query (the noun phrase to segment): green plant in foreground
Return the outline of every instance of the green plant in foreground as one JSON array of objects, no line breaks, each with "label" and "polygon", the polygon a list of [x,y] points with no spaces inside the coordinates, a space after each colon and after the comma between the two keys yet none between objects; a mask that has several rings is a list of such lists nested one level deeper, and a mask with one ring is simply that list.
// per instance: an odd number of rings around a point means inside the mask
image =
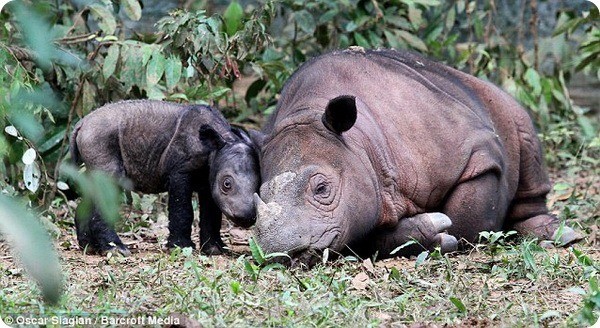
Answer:
[{"label": "green plant in foreground", "polygon": [[22,262],[25,268],[32,277],[39,283],[45,300],[51,303],[57,303],[61,295],[63,286],[61,272],[59,262],[48,235],[37,219],[30,213],[26,211],[13,199],[0,194],[0,232],[6,235],[12,247]]},{"label": "green plant in foreground", "polygon": [[252,279],[256,281],[259,277],[261,272],[273,270],[277,269],[281,270],[286,268],[280,263],[276,262],[272,262],[272,260],[278,258],[278,257],[290,259],[289,255],[282,253],[270,253],[265,255],[263,251],[259,245],[255,241],[253,237],[249,241],[249,245],[252,255],[252,257],[256,264],[244,259],[244,265],[247,272],[251,275]]}]

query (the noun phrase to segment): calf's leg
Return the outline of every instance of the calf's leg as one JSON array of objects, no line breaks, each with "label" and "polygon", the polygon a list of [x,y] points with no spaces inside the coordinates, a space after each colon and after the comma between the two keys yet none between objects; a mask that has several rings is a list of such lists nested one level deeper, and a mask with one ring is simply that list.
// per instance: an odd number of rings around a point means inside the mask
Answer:
[{"label": "calf's leg", "polygon": [[95,205],[92,209],[91,213],[82,213],[79,209],[76,214],[75,220],[77,236],[80,247],[87,248],[92,252],[101,254],[105,254],[112,251],[116,251],[128,257],[131,253],[128,249],[122,242],[112,227],[110,227],[102,217]]},{"label": "calf's leg", "polygon": [[190,247],[195,248],[195,244],[191,241],[191,234],[193,219],[192,194],[193,193],[191,175],[184,173],[174,173],[169,177],[168,200],[168,213],[169,221],[168,225],[169,233],[167,247],[171,248],[176,247]]},{"label": "calf's leg", "polygon": [[220,233],[222,218],[222,213],[213,199],[209,192],[203,195],[199,195],[200,209],[200,240],[202,253],[209,255],[216,255],[223,254],[225,251],[224,247],[225,245],[221,238]]}]

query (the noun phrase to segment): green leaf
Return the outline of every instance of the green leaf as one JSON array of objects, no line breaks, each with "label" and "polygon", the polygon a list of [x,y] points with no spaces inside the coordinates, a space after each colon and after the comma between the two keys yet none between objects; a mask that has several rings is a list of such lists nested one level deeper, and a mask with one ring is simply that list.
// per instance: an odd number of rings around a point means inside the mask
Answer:
[{"label": "green leaf", "polygon": [[225,25],[226,32],[228,36],[232,36],[239,30],[242,25],[242,19],[244,15],[243,9],[237,0],[233,0],[224,12],[223,17]]},{"label": "green leaf", "polygon": [[285,270],[285,266],[280,263],[274,262],[275,263],[271,263],[263,267],[261,271],[281,270]]},{"label": "green leaf", "polygon": [[105,79],[107,79],[112,76],[115,71],[118,62],[120,50],[119,45],[113,44],[108,48],[107,52],[102,69],[102,72]]},{"label": "green leaf", "polygon": [[455,297],[450,297],[449,299],[456,307],[461,313],[466,313],[467,311],[466,307],[465,306],[460,299],[459,299]]},{"label": "green leaf", "polygon": [[241,290],[241,286],[239,282],[237,281],[231,281],[230,284],[231,289],[234,294],[237,295]]},{"label": "green leaf", "polygon": [[427,251],[423,251],[418,255],[416,260],[415,263],[415,267],[417,267],[422,264],[423,264],[426,259],[428,258],[429,252]]},{"label": "green leaf", "polygon": [[389,253],[391,254],[389,255],[393,255],[395,254],[402,249],[406,247],[418,243],[414,240],[410,240],[401,245],[397,247]]},{"label": "green leaf", "polygon": [[456,11],[454,6],[453,6],[448,10],[447,15],[445,21],[445,27],[447,30],[451,30],[455,23],[456,19]]},{"label": "green leaf", "polygon": [[572,249],[572,250],[578,260],[579,263],[585,266],[592,266],[594,265],[594,261],[587,255],[581,251],[575,248]]},{"label": "green leaf", "polygon": [[310,13],[306,10],[301,10],[299,11],[294,13],[294,19],[298,25],[298,26],[301,30],[307,34],[311,35],[315,32],[316,26],[314,18],[311,13]]},{"label": "green leaf", "polygon": [[121,0],[121,7],[124,12],[127,16],[129,18],[132,20],[136,21],[140,20],[140,19],[142,15],[142,9],[140,4],[138,0]]},{"label": "green leaf", "polygon": [[48,235],[37,219],[29,212],[17,205],[16,201],[0,194],[0,232],[7,237],[6,239],[20,259],[17,263],[22,264],[30,275],[38,282],[45,300],[51,303],[58,303],[62,290],[62,281],[60,265],[52,244]]},{"label": "green leaf", "polygon": [[578,115],[577,117],[577,121],[582,130],[583,134],[586,138],[592,139],[593,137],[597,135],[597,131],[591,119],[583,115]]},{"label": "green leaf", "polygon": [[157,84],[159,82],[165,71],[165,64],[166,60],[164,56],[157,49],[152,55],[152,57],[148,63],[147,68],[146,74],[147,84],[150,86]]},{"label": "green leaf", "polygon": [[418,29],[422,23],[423,21],[422,15],[422,11],[414,6],[415,5],[409,5],[408,16],[413,28]]},{"label": "green leaf", "polygon": [[366,48],[370,48],[370,46],[369,42],[364,36],[357,32],[354,32],[353,35],[357,45]]},{"label": "green leaf", "polygon": [[61,174],[70,179],[76,184],[82,195],[82,201],[77,208],[77,212],[82,213],[86,213],[81,217],[86,217],[92,210],[94,203],[108,224],[114,225],[114,222],[119,218],[120,202],[120,193],[114,178],[101,171],[94,171],[83,174],[74,166],[64,163],[61,167]]},{"label": "green leaf", "polygon": [[427,51],[427,47],[425,43],[415,35],[403,30],[396,30],[397,34],[411,47],[421,51],[426,52]]},{"label": "green leaf", "polygon": [[249,247],[251,251],[252,255],[255,260],[259,265],[263,265],[266,261],[265,256],[263,251],[253,238],[249,238]]},{"label": "green leaf", "polygon": [[267,82],[263,79],[257,79],[259,80],[254,81],[248,88],[246,92],[245,99],[246,103],[249,104],[251,100],[257,97],[261,90],[266,86]]},{"label": "green leaf", "polygon": [[541,94],[542,86],[541,88],[540,76],[536,70],[530,67],[526,71],[524,75],[524,79],[528,84],[530,86],[533,88],[533,94],[537,96]]},{"label": "green leaf", "polygon": [[81,99],[82,107],[82,115],[86,115],[90,112],[96,107],[96,103],[95,98],[97,94],[97,89],[95,85],[91,83],[86,79],[83,84],[82,95],[82,101]]},{"label": "green leaf", "polygon": [[402,45],[398,40],[398,37],[391,32],[387,30],[384,30],[384,35],[390,47],[396,49],[400,49]]},{"label": "green leaf", "polygon": [[169,90],[172,90],[174,86],[178,83],[182,75],[182,63],[179,57],[174,56],[170,56],[167,60],[165,64],[165,73],[166,85]]},{"label": "green leaf", "polygon": [[166,97],[162,87],[160,85],[156,84],[154,85],[147,86],[144,88],[146,91],[148,100],[149,99],[158,100],[162,100]]},{"label": "green leaf", "polygon": [[43,154],[59,144],[60,144],[64,137],[66,133],[66,127],[64,127],[50,137],[46,139],[46,141],[37,147],[39,154]]},{"label": "green leaf", "polygon": [[89,6],[90,12],[93,18],[97,21],[98,25],[106,35],[112,35],[116,32],[117,23],[115,17],[111,11],[106,7],[98,3],[94,3]]},{"label": "green leaf", "polygon": [[141,61],[141,65],[145,66],[147,64],[155,50],[156,49],[152,46],[143,44],[145,45],[141,45],[142,56]]}]

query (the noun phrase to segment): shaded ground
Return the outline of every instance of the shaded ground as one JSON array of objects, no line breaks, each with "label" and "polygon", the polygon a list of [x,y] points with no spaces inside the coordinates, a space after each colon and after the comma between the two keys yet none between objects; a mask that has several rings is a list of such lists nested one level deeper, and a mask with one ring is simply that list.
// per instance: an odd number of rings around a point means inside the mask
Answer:
[{"label": "shaded ground", "polygon": [[57,244],[66,280],[65,295],[58,307],[48,307],[41,303],[38,290],[16,263],[5,243],[0,244],[0,313],[16,316],[56,316],[66,319],[130,319],[141,314],[152,315],[192,326],[340,326],[478,327],[499,326],[585,326],[585,318],[580,312],[594,295],[589,286],[589,278],[598,274],[600,259],[599,209],[600,185],[597,174],[562,174],[552,173],[558,188],[550,194],[549,202],[553,211],[568,219],[568,223],[587,232],[587,239],[573,248],[544,250],[531,240],[497,241],[491,244],[477,245],[470,253],[442,256],[434,252],[425,259],[391,259],[373,263],[369,260],[344,259],[308,270],[288,269],[264,270],[251,255],[247,244],[248,232],[224,224],[223,238],[233,249],[232,255],[207,257],[186,250],[166,251],[162,249],[167,234],[164,196],[136,197],[132,209],[124,209],[126,231],[121,235],[134,254],[129,258],[86,256],[77,248],[72,225],[72,205],[63,204],[54,210]]}]

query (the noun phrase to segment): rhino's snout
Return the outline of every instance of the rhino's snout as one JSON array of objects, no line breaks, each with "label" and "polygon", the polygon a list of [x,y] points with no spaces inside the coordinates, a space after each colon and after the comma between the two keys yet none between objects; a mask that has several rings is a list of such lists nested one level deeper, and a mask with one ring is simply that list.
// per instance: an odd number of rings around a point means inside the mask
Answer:
[{"label": "rhino's snout", "polygon": [[284,213],[282,206],[275,202],[266,203],[255,193],[253,197],[257,214],[256,219],[256,223],[253,227],[253,232],[258,244],[268,253],[277,252],[287,252],[291,254],[309,247],[310,243],[310,230],[305,226],[298,223],[298,221],[287,217],[290,213]]}]

